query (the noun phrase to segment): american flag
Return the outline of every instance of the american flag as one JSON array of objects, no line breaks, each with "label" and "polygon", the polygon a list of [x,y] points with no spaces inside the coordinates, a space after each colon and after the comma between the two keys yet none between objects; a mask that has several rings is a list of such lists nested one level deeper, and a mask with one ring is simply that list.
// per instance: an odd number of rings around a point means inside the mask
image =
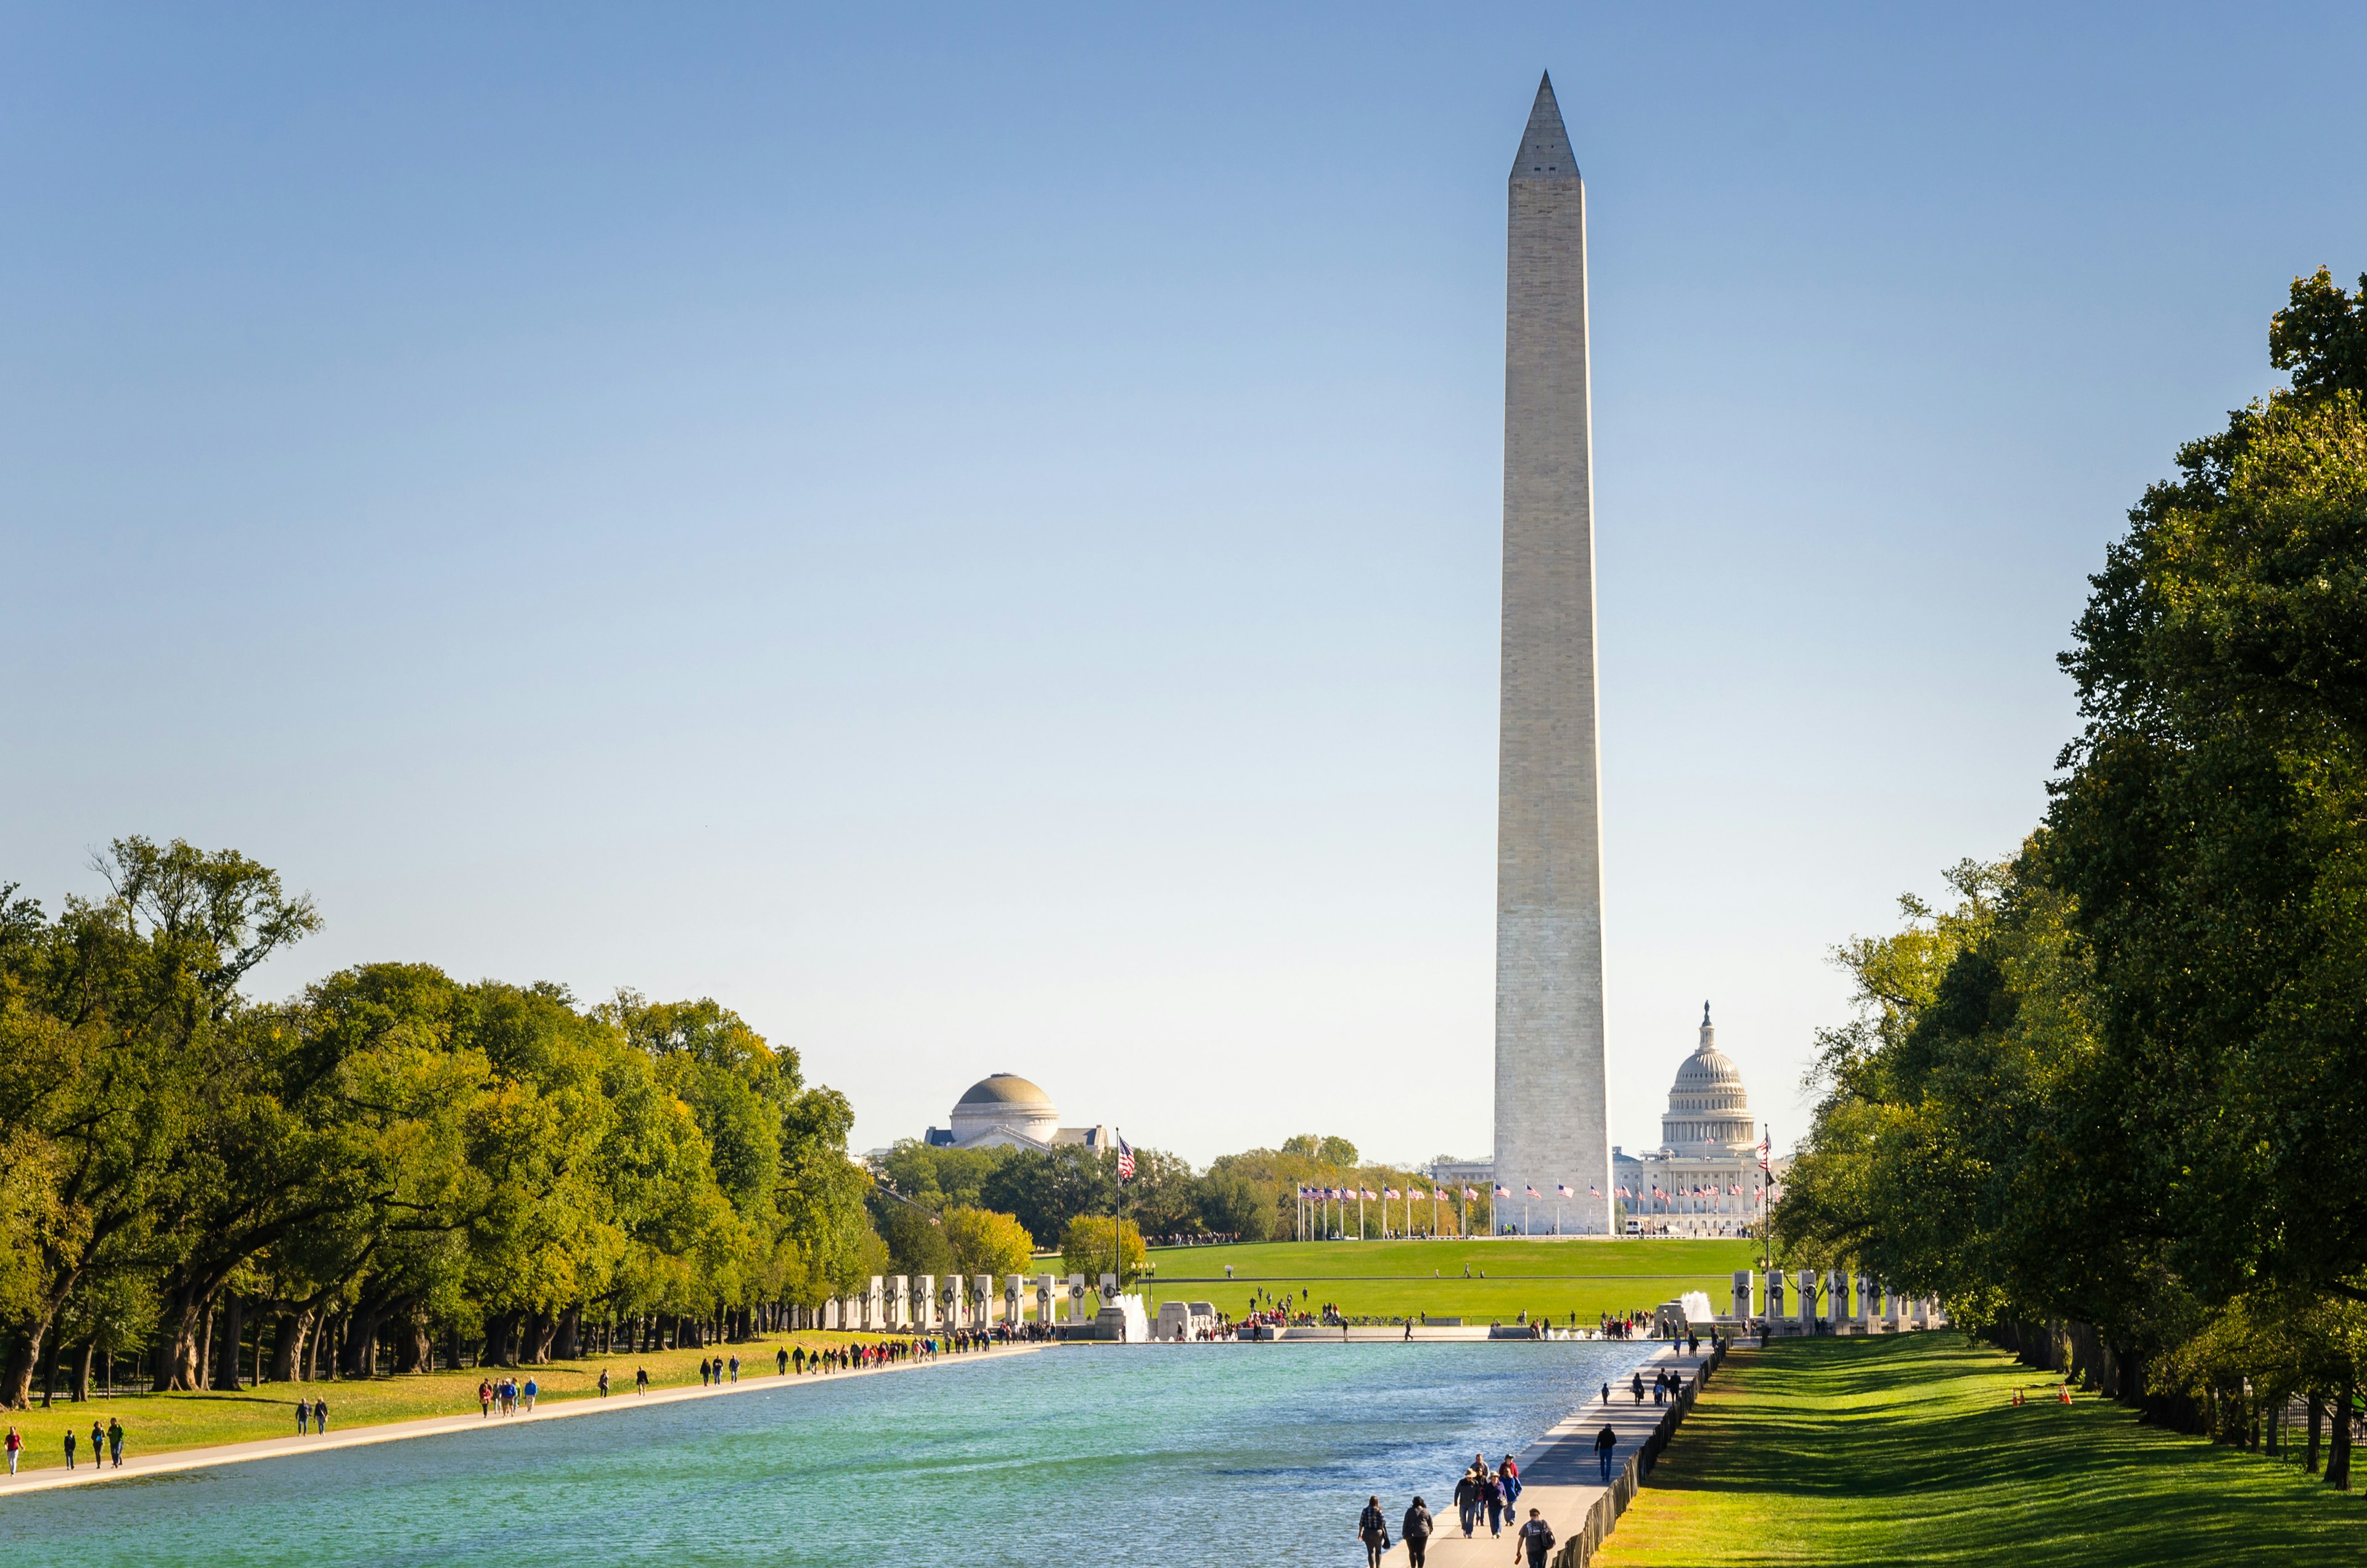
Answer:
[{"label": "american flag", "polygon": [[1378,1195],[1373,1190],[1369,1189],[1361,1189],[1360,1192],[1362,1199],[1365,1201],[1377,1201]]},{"label": "american flag", "polygon": [[1534,1185],[1525,1186],[1525,1194],[1532,1199],[1542,1197]]},{"label": "american flag", "polygon": [[1135,1157],[1130,1146],[1120,1133],[1117,1139],[1117,1168],[1118,1178],[1121,1182],[1132,1179],[1136,1170]]},{"label": "american flag", "polygon": [[1493,1196],[1500,1198],[1509,1198],[1511,1194],[1508,1188],[1501,1184],[1496,1184],[1493,1190]]},{"label": "american flag", "polygon": [[1476,1201],[1479,1195],[1477,1190],[1467,1185],[1463,1190],[1464,1198],[1467,1201]]},{"label": "american flag", "polygon": [[1599,1187],[1590,1185],[1590,1193],[1591,1197],[1598,1199],[1602,1196]]},{"label": "american flag", "polygon": [[1769,1137],[1763,1135],[1758,1147],[1759,1168],[1762,1173],[1770,1170],[1770,1157],[1771,1148]]},{"label": "american flag", "polygon": [[1557,1194],[1564,1199],[1575,1198],[1573,1190],[1567,1184],[1559,1184],[1557,1189]]},{"label": "american flag", "polygon": [[1383,1191],[1384,1199],[1396,1201],[1399,1197],[1399,1190],[1393,1188],[1385,1188]]}]

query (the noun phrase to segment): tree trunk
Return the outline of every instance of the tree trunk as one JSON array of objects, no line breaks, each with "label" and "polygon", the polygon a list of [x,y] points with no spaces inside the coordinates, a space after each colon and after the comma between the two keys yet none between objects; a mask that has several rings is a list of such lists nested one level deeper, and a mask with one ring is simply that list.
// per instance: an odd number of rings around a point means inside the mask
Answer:
[{"label": "tree trunk", "polygon": [[572,1362],[579,1359],[581,1306],[571,1306],[558,1318],[551,1351],[552,1359]]},{"label": "tree trunk", "polygon": [[2342,1385],[2335,1414],[2333,1438],[2326,1473],[2327,1483],[2339,1489],[2350,1490],[2351,1449],[2350,1428],[2355,1408],[2355,1383],[2347,1379]]},{"label": "tree trunk", "polygon": [[516,1314],[507,1312],[494,1314],[487,1320],[483,1349],[479,1358],[481,1365],[515,1366],[509,1350],[511,1332],[516,1319]]},{"label": "tree trunk", "polygon": [[72,1368],[70,1386],[70,1398],[75,1402],[86,1402],[91,1396],[92,1370],[96,1347],[96,1340],[85,1340],[76,1352]]},{"label": "tree trunk", "polygon": [[272,1319],[273,1346],[270,1374],[271,1381],[284,1382],[297,1382],[303,1374],[303,1350],[311,1314],[309,1310],[277,1313]]},{"label": "tree trunk", "polygon": [[164,1337],[152,1348],[152,1393],[197,1388],[204,1309],[185,1289],[176,1293],[164,1317]]},{"label": "tree trunk", "polygon": [[234,1292],[228,1292],[219,1315],[219,1322],[210,1334],[210,1342],[218,1350],[210,1384],[215,1391],[236,1393],[242,1389],[241,1363],[244,1332],[243,1300]]},{"label": "tree trunk", "polygon": [[47,1324],[35,1324],[15,1339],[10,1348],[4,1375],[0,1373],[0,1404],[12,1410],[28,1408],[29,1402],[29,1388],[32,1371],[39,1358]]},{"label": "tree trunk", "polygon": [[426,1325],[413,1315],[403,1324],[400,1332],[392,1336],[396,1358],[396,1373],[422,1373],[433,1371],[433,1342]]},{"label": "tree trunk", "polygon": [[339,1371],[345,1377],[367,1379],[376,1376],[378,1329],[387,1312],[384,1305],[357,1304],[348,1318],[346,1337],[339,1358]]}]

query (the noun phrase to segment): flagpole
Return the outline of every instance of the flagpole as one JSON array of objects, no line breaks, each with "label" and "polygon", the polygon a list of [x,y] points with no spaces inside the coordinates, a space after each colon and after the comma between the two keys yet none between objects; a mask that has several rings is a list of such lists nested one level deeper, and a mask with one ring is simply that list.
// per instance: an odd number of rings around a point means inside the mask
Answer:
[{"label": "flagpole", "polygon": [[1762,1274],[1772,1267],[1772,1124],[1763,1131],[1761,1166],[1761,1186]]}]

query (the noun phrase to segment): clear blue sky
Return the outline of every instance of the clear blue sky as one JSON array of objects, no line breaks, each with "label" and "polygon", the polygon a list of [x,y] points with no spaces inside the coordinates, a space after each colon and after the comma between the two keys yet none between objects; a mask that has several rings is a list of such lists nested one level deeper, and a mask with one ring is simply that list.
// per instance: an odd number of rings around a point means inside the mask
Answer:
[{"label": "clear blue sky", "polygon": [[857,1102],[859,1147],[917,1133],[990,1069],[1036,1077],[1067,1113],[1200,1158],[1316,1129],[1400,1159],[1489,1146],[1504,179],[1540,69],[1551,68],[1591,190],[1614,1138],[1648,1144],[1705,997],[1780,1143],[1798,1130],[1812,1030],[1842,1013],[1828,952],[1960,857],[2007,852],[2034,820],[2073,710],[2054,662],[2104,543],[2175,446],[2270,384],[2264,325],[2297,271],[2367,271],[2367,167],[2356,154],[2367,10],[1625,7],[902,9],[119,6],[0,10],[0,874],[49,901],[91,888],[90,849],[132,830],[248,851],[318,897],[327,930],[261,977],[269,994],[367,959],[726,1001]]}]

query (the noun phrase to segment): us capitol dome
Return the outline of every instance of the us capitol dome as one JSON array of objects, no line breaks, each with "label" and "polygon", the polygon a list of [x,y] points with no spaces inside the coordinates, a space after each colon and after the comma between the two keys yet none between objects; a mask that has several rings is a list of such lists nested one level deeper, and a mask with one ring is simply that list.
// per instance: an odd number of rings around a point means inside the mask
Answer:
[{"label": "us capitol dome", "polygon": [[1017,1075],[998,1072],[975,1083],[964,1092],[950,1111],[948,1128],[928,1128],[924,1141],[931,1146],[959,1148],[1016,1146],[1043,1150],[1062,1145],[1079,1145],[1098,1151],[1111,1142],[1105,1126],[1062,1127],[1056,1104],[1040,1086]]},{"label": "us capitol dome", "polygon": [[1759,1131],[1738,1068],[1717,1047],[1706,1001],[1695,1050],[1679,1067],[1662,1120],[1662,1145],[1640,1156],[1613,1149],[1614,1196],[1627,1234],[1733,1235],[1745,1234],[1763,1212],[1758,1160]]}]

